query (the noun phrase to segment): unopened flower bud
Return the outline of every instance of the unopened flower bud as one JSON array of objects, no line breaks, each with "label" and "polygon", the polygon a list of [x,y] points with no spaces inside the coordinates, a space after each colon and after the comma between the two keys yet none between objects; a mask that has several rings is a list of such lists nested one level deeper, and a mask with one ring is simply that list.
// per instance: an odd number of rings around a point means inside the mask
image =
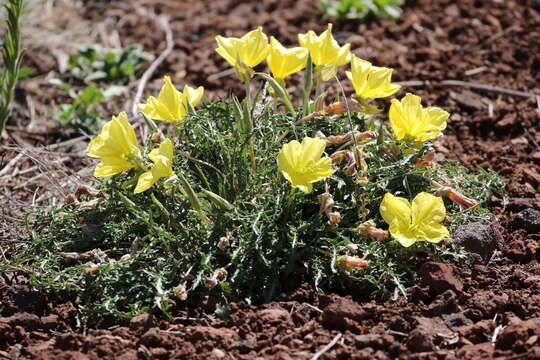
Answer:
[{"label": "unopened flower bud", "polygon": [[445,186],[441,186],[435,193],[439,196],[444,196],[456,203],[462,206],[467,209],[472,209],[479,205],[477,201],[469,198],[449,187]]},{"label": "unopened flower bud", "polygon": [[343,255],[336,258],[336,265],[343,270],[348,272],[354,269],[359,270],[364,269],[368,267],[369,263],[365,258],[367,256],[361,257],[356,256]]}]

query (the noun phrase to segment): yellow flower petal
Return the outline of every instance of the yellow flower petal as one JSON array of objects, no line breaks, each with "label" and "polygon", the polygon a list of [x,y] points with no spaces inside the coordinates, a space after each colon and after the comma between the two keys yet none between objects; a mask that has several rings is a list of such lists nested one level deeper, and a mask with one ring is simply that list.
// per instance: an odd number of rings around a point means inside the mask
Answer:
[{"label": "yellow flower petal", "polygon": [[129,162],[129,158],[138,156],[139,148],[134,130],[128,122],[126,113],[122,112],[117,117],[113,116],[111,120],[104,125],[100,134],[90,142],[87,148],[87,154],[92,157],[100,158],[101,160],[94,172],[94,176],[99,177],[111,176],[119,173],[125,170],[136,167],[136,165]]},{"label": "yellow flower petal", "polygon": [[389,116],[391,126],[398,141],[404,138],[409,138],[415,141],[424,141],[436,139],[446,127],[448,117],[449,113],[439,108],[433,107],[423,108],[421,104],[421,100],[419,96],[407,93],[404,98],[400,101],[396,99],[392,99]]},{"label": "yellow flower petal", "polygon": [[311,30],[304,34],[298,34],[298,40],[301,46],[308,49],[310,52],[313,63],[317,66],[333,65],[340,66],[350,62],[351,57],[350,50],[350,44],[347,44],[341,47],[339,45],[332,35],[332,24],[328,24],[328,28],[318,36]]},{"label": "yellow flower petal", "polygon": [[149,97],[146,104],[139,104],[139,108],[141,112],[151,119],[175,123],[181,121],[187,114],[187,103],[189,102],[193,107],[197,104],[203,96],[204,88],[202,87],[194,89],[185,84],[183,93],[177,90],[174,86],[169,76],[164,76],[164,84],[157,99],[153,97]]},{"label": "yellow flower petal", "polygon": [[411,222],[411,214],[412,216],[411,206],[407,200],[403,198],[395,196],[389,193],[386,193],[380,205],[380,213],[383,218],[388,225],[396,224],[399,226],[408,227]]},{"label": "yellow flower petal", "polygon": [[228,38],[217,35],[215,39],[218,45],[216,52],[222,56],[226,61],[234,67],[238,66],[238,60],[241,60],[250,67],[254,67],[264,60],[268,55],[268,38],[262,31],[262,27],[258,27],[258,28],[247,33],[241,38],[230,37]]},{"label": "yellow flower petal", "polygon": [[269,54],[267,58],[268,65],[274,78],[283,80],[286,77],[303,69],[306,65],[308,54],[308,50],[304,48],[298,47],[287,49],[273,37],[270,39],[270,45]]},{"label": "yellow flower petal", "polygon": [[372,98],[383,98],[392,95],[402,87],[391,83],[391,75],[393,70],[389,68],[373,66],[370,62],[359,58],[353,55],[351,62],[351,72],[347,72],[347,75],[353,84],[357,96],[367,99]]},{"label": "yellow flower petal", "polygon": [[333,173],[332,162],[329,157],[321,157],[326,145],[326,141],[318,138],[313,138],[305,137],[301,143],[295,140],[284,145],[278,155],[277,161],[279,169],[287,180],[290,181],[292,186],[298,188],[303,192],[308,193],[312,191],[312,184],[329,176]]},{"label": "yellow flower petal", "polygon": [[172,141],[170,139],[166,139],[161,142],[159,147],[151,151],[148,156],[154,164],[152,166],[150,170],[140,175],[134,193],[139,193],[147,190],[155,184],[159,179],[172,176],[174,173],[172,169],[173,147]]}]

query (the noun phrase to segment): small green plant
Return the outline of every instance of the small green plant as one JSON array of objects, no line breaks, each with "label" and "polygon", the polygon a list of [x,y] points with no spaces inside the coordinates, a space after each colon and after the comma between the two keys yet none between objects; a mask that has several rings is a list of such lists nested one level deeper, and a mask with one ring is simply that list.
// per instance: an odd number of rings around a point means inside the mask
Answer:
[{"label": "small green plant", "polygon": [[60,111],[55,115],[56,119],[62,123],[83,129],[91,134],[98,133],[105,122],[102,117],[96,109],[106,98],[118,95],[124,92],[125,88],[121,86],[111,86],[106,90],[102,90],[95,86],[89,86],[79,91],[74,89],[68,84],[58,79],[51,79],[50,83],[56,85],[61,89],[65,91],[72,100],[72,102],[62,104],[58,107]]},{"label": "small green plant", "polygon": [[6,31],[3,39],[2,52],[3,67],[0,72],[0,136],[2,135],[10,110],[10,106],[14,93],[15,86],[19,76],[20,66],[22,53],[21,46],[21,20],[24,4],[24,0],[9,0],[4,6],[6,13]]},{"label": "small green plant", "polygon": [[134,43],[121,51],[104,48],[98,45],[80,45],[76,46],[78,54],[70,56],[68,64],[70,71],[73,76],[86,82],[97,81],[104,81],[113,82],[119,84],[126,84],[137,76],[143,63],[153,60],[153,56],[143,51],[140,45]]},{"label": "small green plant", "polygon": [[400,6],[404,4],[405,0],[320,0],[320,8],[325,18],[335,18],[339,21],[350,20],[363,20],[372,14],[381,17],[387,17],[391,19],[396,19],[400,17],[402,12]]}]

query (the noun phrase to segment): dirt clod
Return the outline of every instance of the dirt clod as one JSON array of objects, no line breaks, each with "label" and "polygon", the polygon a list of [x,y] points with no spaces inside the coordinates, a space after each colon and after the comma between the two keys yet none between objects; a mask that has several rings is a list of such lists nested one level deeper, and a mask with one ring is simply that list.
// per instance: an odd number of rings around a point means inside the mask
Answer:
[{"label": "dirt clod", "polygon": [[540,232],[540,212],[534,209],[530,208],[522,211],[514,215],[512,219],[513,221],[514,229],[525,229],[527,232],[532,234]]},{"label": "dirt clod", "polygon": [[420,271],[423,282],[429,287],[431,292],[435,294],[440,294],[447,290],[451,290],[459,294],[463,289],[463,283],[457,275],[457,271],[453,265],[449,264],[433,262],[427,262],[422,265]]}]

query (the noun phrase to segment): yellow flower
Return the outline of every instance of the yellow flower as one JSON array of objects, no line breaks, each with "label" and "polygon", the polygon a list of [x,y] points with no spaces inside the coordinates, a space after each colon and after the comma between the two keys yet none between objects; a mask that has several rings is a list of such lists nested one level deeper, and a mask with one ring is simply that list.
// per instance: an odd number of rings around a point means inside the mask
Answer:
[{"label": "yellow flower", "polygon": [[171,139],[165,139],[157,149],[152,150],[148,156],[153,163],[153,164],[150,170],[145,172],[139,176],[137,185],[134,191],[135,194],[145,191],[154,185],[159,179],[164,177],[168,178],[172,176],[174,173],[172,169],[173,145]]},{"label": "yellow flower", "polygon": [[303,47],[298,47],[287,49],[275,38],[271,36],[269,54],[267,59],[268,65],[274,78],[282,81],[284,78],[305,68],[309,51]]},{"label": "yellow flower", "polygon": [[373,66],[370,62],[359,58],[353,55],[351,62],[351,72],[347,72],[347,76],[351,80],[356,93],[360,97],[364,99],[375,98],[383,98],[392,95],[401,88],[399,85],[393,84],[390,81],[393,70],[389,68]]},{"label": "yellow flower", "polygon": [[301,46],[308,49],[310,52],[313,63],[317,66],[324,66],[331,65],[340,66],[349,63],[351,57],[350,48],[350,44],[347,44],[341,47],[339,45],[332,35],[332,24],[328,24],[328,29],[323,32],[318,36],[311,30],[304,34],[298,34],[298,40]]},{"label": "yellow flower", "polygon": [[228,38],[217,35],[215,39],[218,45],[215,51],[234,67],[239,67],[238,60],[241,60],[250,67],[254,67],[266,59],[269,49],[267,36],[262,31],[262,27],[258,27],[258,28],[247,33],[241,38],[230,37]]},{"label": "yellow flower", "polygon": [[178,91],[174,86],[169,76],[165,76],[164,79],[165,84],[160,91],[157,99],[154,97],[149,97],[146,104],[138,104],[139,108],[143,114],[152,119],[176,123],[180,121],[187,115],[188,109],[188,103],[194,107],[199,103],[203,95],[204,91],[204,87],[199,87],[195,89],[185,85],[183,92]]},{"label": "yellow flower", "polygon": [[93,157],[101,159],[100,163],[95,167],[94,176],[99,177],[105,177],[114,175],[128,169],[138,166],[132,161],[139,156],[139,148],[134,130],[129,123],[125,112],[121,112],[117,117],[113,116],[112,119],[103,126],[101,133],[90,142],[87,148],[87,155]]},{"label": "yellow flower", "polygon": [[445,219],[446,213],[445,207],[442,198],[421,191],[413,200],[411,205],[406,199],[400,197],[396,197],[389,193],[386,193],[380,205],[380,214],[388,225],[390,233],[399,243],[405,247],[409,247],[417,241],[426,241],[434,243],[438,243],[444,238],[449,236],[448,229],[440,223]]},{"label": "yellow flower", "polygon": [[421,97],[408,93],[401,101],[394,99],[391,102],[391,106],[389,112],[389,119],[397,140],[407,138],[421,142],[429,140],[436,139],[446,127],[449,113],[437,107],[431,107],[423,108],[421,104]]},{"label": "yellow flower", "polygon": [[322,157],[326,144],[325,139],[305,137],[301,143],[294,140],[284,145],[278,155],[277,163],[279,169],[287,180],[291,182],[292,186],[298,188],[305,193],[311,193],[313,186],[312,184],[329,176],[333,173],[332,166],[332,161],[329,156]]}]

